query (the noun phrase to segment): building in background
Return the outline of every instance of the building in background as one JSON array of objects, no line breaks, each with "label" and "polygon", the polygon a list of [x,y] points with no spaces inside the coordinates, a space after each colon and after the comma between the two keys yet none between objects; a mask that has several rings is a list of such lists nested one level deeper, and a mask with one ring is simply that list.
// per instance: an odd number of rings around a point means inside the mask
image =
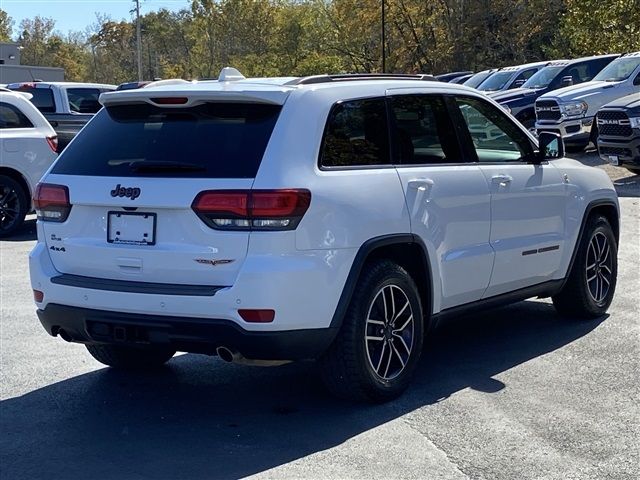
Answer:
[{"label": "building in background", "polygon": [[21,65],[20,62],[20,48],[17,44],[0,42],[0,85],[5,85],[11,83],[39,80],[52,82],[53,81],[64,81],[64,72],[63,68]]}]

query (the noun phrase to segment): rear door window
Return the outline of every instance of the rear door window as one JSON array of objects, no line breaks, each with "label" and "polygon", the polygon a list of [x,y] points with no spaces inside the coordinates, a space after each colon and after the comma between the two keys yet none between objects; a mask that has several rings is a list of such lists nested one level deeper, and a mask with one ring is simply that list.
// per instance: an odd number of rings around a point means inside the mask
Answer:
[{"label": "rear door window", "polygon": [[32,122],[15,106],[5,102],[0,102],[0,129],[8,129],[31,128],[33,127]]},{"label": "rear door window", "polygon": [[70,88],[66,90],[69,103],[70,110],[78,113],[93,114],[99,111],[102,105],[98,102],[99,95],[104,91],[96,88]]},{"label": "rear door window", "polygon": [[395,127],[394,132],[396,157],[399,164],[408,165],[420,165],[450,163],[457,163],[461,161],[458,143],[454,128],[449,116],[443,97],[432,95],[399,95],[391,97],[391,102]]},{"label": "rear door window", "polygon": [[386,106],[384,98],[374,98],[340,102],[333,107],[329,115],[321,148],[320,166],[325,167],[364,167],[390,164],[389,139]]},{"label": "rear door window", "polygon": [[281,109],[279,105],[239,103],[208,103],[189,108],[161,108],[146,103],[108,107],[101,110],[65,150],[51,173],[75,175],[132,177],[141,176],[198,177],[213,178],[253,178],[256,174]]}]

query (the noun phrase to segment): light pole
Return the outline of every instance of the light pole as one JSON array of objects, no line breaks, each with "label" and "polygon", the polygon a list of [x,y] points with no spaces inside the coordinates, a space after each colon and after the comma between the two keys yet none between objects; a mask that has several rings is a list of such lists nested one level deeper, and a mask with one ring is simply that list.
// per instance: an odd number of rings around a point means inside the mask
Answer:
[{"label": "light pole", "polygon": [[381,0],[381,32],[382,54],[382,73],[386,73],[386,51],[385,44],[386,46],[385,33],[385,0]]},{"label": "light pole", "polygon": [[135,0],[136,6],[136,33],[137,55],[137,66],[138,80],[141,81],[143,80],[142,75],[142,68],[141,45],[141,36],[140,13],[140,0]]}]

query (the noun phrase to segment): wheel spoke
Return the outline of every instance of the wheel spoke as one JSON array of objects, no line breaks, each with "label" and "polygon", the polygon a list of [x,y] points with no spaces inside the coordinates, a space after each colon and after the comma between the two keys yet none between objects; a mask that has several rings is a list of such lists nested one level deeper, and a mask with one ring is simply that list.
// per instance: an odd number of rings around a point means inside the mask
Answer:
[{"label": "wheel spoke", "polygon": [[603,265],[601,266],[602,270],[606,270],[606,271],[610,276],[612,273],[612,272],[608,265]]},{"label": "wheel spoke", "polygon": [[401,363],[402,368],[404,368],[406,363],[402,357],[394,344],[395,343],[391,343],[391,347],[393,351],[396,355],[400,361]]},{"label": "wheel spoke", "polygon": [[405,330],[405,329],[413,320],[413,315],[410,315],[404,324],[399,328],[393,330],[392,333],[399,333]]},{"label": "wheel spoke", "polygon": [[[384,311],[385,323],[389,320],[388,311],[387,301],[386,297],[385,292],[383,289],[381,293],[382,294],[383,303]],[[380,293],[378,294],[379,296],[380,294]]]},{"label": "wheel spoke", "polygon": [[366,340],[369,341],[383,341],[384,339],[384,337],[372,336],[368,336],[370,335],[366,336]]},{"label": "wheel spoke", "polygon": [[387,363],[383,377],[384,378],[386,379],[388,376],[389,368],[391,364],[391,361],[393,354],[391,346],[389,349],[388,359]]},{"label": "wheel spoke", "polygon": [[606,262],[609,256],[610,250],[610,248],[608,243],[605,244],[605,249],[604,253],[600,259],[599,258],[600,263],[602,263]]},{"label": "wheel spoke", "polygon": [[594,275],[588,278],[587,277],[587,282],[589,283],[593,281],[593,280],[597,278],[597,273],[594,274]]},{"label": "wheel spoke", "polygon": [[402,315],[409,305],[409,301],[407,300],[404,305],[401,309],[394,317],[391,323],[393,326],[395,322],[397,320],[398,320],[401,315]]},{"label": "wheel spoke", "polygon": [[367,319],[367,323],[370,323],[376,325],[385,325],[385,322],[383,321],[371,319],[369,319],[371,318]]},{"label": "wheel spoke", "polygon": [[399,339],[405,349],[407,353],[407,355],[410,355],[410,350],[406,343],[406,342],[402,336],[395,333],[393,333],[394,338],[395,338]]},{"label": "wheel spoke", "polygon": [[380,355],[377,366],[375,369],[376,373],[378,373],[379,374],[382,363],[382,361],[384,357],[384,353],[387,346],[387,342],[384,342],[381,350]]},{"label": "wheel spoke", "polygon": [[611,285],[610,284],[610,281],[602,274],[600,274],[601,279],[605,282],[606,282],[607,286]]}]

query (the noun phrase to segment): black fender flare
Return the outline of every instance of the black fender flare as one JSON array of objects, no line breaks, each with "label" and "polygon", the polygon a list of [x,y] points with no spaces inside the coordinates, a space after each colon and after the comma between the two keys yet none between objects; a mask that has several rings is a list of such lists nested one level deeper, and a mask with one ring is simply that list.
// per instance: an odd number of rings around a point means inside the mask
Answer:
[{"label": "black fender flare", "polygon": [[422,252],[422,266],[425,270],[427,277],[429,294],[425,304],[425,310],[431,317],[433,310],[433,284],[432,271],[426,246],[420,237],[416,235],[408,233],[404,234],[390,234],[372,238],[364,242],[359,249],[355,257],[348,275],[330,325],[337,333],[341,327],[344,316],[351,301],[356,285],[366,261],[375,250],[382,247],[386,247],[394,245],[418,245]]},{"label": "black fender flare", "polygon": [[615,202],[609,199],[598,199],[592,201],[587,205],[583,214],[579,231],[576,241],[573,247],[572,255],[560,289],[564,288],[567,281],[573,268],[578,250],[583,238],[586,227],[587,220],[595,208],[605,206],[614,208],[618,217],[615,225],[611,225],[616,239],[616,242],[619,243],[619,217],[620,213],[618,207]]}]

